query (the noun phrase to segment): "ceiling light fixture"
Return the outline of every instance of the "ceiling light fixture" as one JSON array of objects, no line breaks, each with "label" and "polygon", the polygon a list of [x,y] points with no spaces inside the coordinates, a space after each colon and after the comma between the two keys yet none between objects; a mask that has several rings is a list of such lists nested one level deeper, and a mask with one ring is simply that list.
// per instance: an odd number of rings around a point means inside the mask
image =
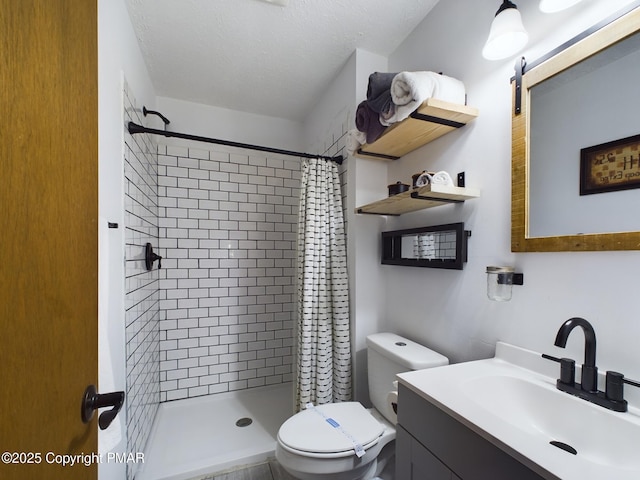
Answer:
[{"label": "ceiling light fixture", "polygon": [[568,8],[580,2],[582,0],[541,0],[539,6],[540,10],[545,13],[554,13]]},{"label": "ceiling light fixture", "polygon": [[486,43],[482,51],[483,57],[489,60],[497,60],[509,57],[523,48],[528,43],[528,34],[525,29],[519,12],[516,5],[508,0],[504,0],[497,12],[491,26],[490,32]]},{"label": "ceiling light fixture", "polygon": [[265,0],[263,1],[277,5],[283,6],[287,6],[289,2],[289,0]]}]

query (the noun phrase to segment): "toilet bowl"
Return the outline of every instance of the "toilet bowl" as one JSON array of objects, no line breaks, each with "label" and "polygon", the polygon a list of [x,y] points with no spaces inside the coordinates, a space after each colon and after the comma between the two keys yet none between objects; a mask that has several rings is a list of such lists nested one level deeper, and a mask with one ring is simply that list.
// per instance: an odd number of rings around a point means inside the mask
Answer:
[{"label": "toilet bowl", "polygon": [[375,407],[367,409],[359,402],[345,402],[311,406],[287,419],[279,429],[276,448],[276,459],[292,475],[301,480],[368,480],[378,477],[388,480],[393,479],[393,468],[395,457],[395,413],[390,401],[395,375],[407,371],[449,364],[447,358],[425,347],[394,334],[380,333],[367,337],[370,398]]}]

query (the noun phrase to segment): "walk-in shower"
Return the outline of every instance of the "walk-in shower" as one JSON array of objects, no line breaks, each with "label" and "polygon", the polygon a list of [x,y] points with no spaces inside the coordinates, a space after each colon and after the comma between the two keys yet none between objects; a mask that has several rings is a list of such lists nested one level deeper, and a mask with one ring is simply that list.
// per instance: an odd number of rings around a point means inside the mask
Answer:
[{"label": "walk-in shower", "polygon": [[[145,465],[131,465],[127,478],[188,478],[193,472],[208,473],[273,455],[277,426],[292,413],[293,325],[295,314],[295,247],[301,164],[299,158],[268,152],[256,152],[223,145],[216,146],[188,143],[163,145],[151,133],[125,134],[125,211],[127,386],[127,450],[146,452]],[[125,85],[125,123],[141,120],[142,114]],[[144,254],[148,242],[162,259],[160,270],[157,262],[147,271]]]}]

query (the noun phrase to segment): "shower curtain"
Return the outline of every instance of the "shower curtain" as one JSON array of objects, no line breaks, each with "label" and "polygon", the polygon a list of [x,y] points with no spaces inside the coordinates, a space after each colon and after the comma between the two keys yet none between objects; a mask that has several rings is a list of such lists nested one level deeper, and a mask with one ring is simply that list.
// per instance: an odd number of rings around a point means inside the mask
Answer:
[{"label": "shower curtain", "polygon": [[349,306],[345,235],[341,192],[337,164],[321,159],[308,159],[303,161],[297,238],[298,310],[298,352],[296,394],[296,410],[302,410],[307,403],[320,404],[351,400],[351,360]]}]

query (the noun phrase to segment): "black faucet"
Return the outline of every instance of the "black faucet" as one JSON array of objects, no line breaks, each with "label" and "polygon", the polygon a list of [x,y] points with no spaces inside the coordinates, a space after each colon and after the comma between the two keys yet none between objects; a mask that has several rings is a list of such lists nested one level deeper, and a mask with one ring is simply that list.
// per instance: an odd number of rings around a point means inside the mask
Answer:
[{"label": "black faucet", "polygon": [[580,326],[583,330],[585,338],[585,356],[581,376],[581,383],[575,383],[575,361],[568,358],[558,358],[542,353],[543,358],[558,362],[561,366],[560,378],[555,382],[558,389],[614,411],[621,412],[627,411],[627,402],[623,397],[623,384],[627,384],[640,387],[640,383],[626,378],[619,372],[607,371],[606,378],[606,391],[602,392],[597,389],[598,370],[595,364],[596,358],[596,335],[592,326],[586,319],[575,317],[564,322],[558,331],[555,341],[556,346],[564,348],[570,333],[575,327]]},{"label": "black faucet", "polygon": [[556,346],[564,348],[570,333],[575,327],[579,326],[583,329],[585,338],[585,349],[584,362],[582,366],[581,381],[581,389],[588,392],[597,392],[597,380],[596,353],[596,337],[595,332],[591,324],[585,319],[578,317],[574,317],[563,323],[558,332],[555,341]]}]

